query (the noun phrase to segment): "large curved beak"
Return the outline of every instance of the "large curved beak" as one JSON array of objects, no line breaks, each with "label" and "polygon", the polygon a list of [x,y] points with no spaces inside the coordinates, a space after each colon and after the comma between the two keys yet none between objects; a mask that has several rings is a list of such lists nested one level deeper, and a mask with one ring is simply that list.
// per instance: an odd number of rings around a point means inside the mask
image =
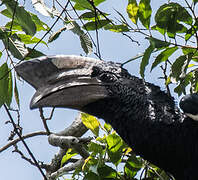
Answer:
[{"label": "large curved beak", "polygon": [[103,62],[103,61],[91,58],[69,55],[71,56],[60,55],[62,56],[47,56],[23,62],[16,66],[16,70],[19,76],[20,76],[35,88],[36,92],[33,97],[30,104],[31,109],[42,107],[64,107],[77,109],[81,110],[84,106],[97,100],[107,97],[107,92],[102,82],[95,77],[91,77],[93,67]]}]

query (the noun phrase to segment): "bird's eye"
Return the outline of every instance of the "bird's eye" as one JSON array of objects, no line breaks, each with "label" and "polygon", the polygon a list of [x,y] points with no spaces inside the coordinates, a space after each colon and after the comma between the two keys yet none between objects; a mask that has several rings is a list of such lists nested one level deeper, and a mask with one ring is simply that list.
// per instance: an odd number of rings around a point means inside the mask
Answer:
[{"label": "bird's eye", "polygon": [[92,69],[91,77],[95,77],[99,75],[100,71],[100,69],[96,66],[95,65]]},{"label": "bird's eye", "polygon": [[117,79],[116,78],[113,74],[102,73],[104,74],[101,74],[99,78],[100,78],[101,81],[109,83],[109,82],[113,82]]}]

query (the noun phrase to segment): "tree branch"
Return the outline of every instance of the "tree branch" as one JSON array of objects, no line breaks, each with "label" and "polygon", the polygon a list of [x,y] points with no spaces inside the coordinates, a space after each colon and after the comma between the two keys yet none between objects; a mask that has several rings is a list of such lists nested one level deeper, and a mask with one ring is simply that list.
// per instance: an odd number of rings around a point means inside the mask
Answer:
[{"label": "tree branch", "polygon": [[53,115],[54,111],[55,108],[52,109],[51,113],[49,118],[45,118],[43,112],[43,108],[39,108],[40,116],[41,118],[45,129],[49,136],[51,133],[49,129],[46,122],[47,120],[51,120],[51,119]]},{"label": "tree branch", "polygon": [[83,158],[77,161],[77,162],[67,166],[65,166],[61,168],[54,173],[51,174],[51,176],[49,176],[49,180],[55,180],[56,178],[57,177],[62,175],[66,173],[67,172],[72,171],[79,167],[80,166],[84,163],[84,159]]},{"label": "tree branch", "polygon": [[6,105],[4,103],[3,105],[4,107],[10,119],[10,120],[12,123],[14,130],[18,136],[20,140],[23,144],[25,148],[35,164],[38,169],[42,175],[45,180],[47,180],[47,178],[39,165],[35,157],[32,152],[28,146],[20,133],[19,133],[15,123]]},{"label": "tree branch", "polygon": [[[16,144],[22,140],[20,138],[16,138],[18,139],[13,140],[1,148],[0,149],[0,153],[12,146]],[[28,139],[26,138],[34,137],[40,135],[48,135],[47,132],[40,131],[32,133],[22,136],[23,139]]]},{"label": "tree branch", "polygon": [[[84,125],[81,120],[81,117],[79,113],[79,116],[77,116],[70,126],[66,128],[62,131],[59,132],[54,135],[61,136],[71,136],[80,137],[85,134],[88,130]],[[63,157],[66,153],[69,147],[69,146],[63,148],[65,149],[60,148],[59,152],[55,155],[53,159],[52,159],[50,164],[46,165],[41,166],[42,167],[44,166],[44,170],[45,168],[47,172],[47,177],[51,176],[49,175],[53,173],[54,173],[59,170],[61,163],[61,161]]]},{"label": "tree branch", "polygon": [[88,131],[88,130],[84,125],[81,120],[81,118],[80,113],[75,119],[70,126],[64,129],[64,130],[57,133],[56,134],[56,135],[63,136],[71,136],[80,137]]}]

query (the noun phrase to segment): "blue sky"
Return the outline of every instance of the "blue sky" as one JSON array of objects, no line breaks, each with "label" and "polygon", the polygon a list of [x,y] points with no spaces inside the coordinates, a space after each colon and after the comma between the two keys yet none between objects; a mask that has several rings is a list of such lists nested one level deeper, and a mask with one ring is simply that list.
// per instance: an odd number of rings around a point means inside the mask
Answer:
[{"label": "blue sky", "polygon": [[[109,60],[119,62],[124,62],[140,53],[142,53],[148,45],[147,40],[137,34],[132,37],[141,43],[140,47],[135,43],[133,43],[127,38],[118,34],[101,30],[100,29],[99,34],[101,55],[103,60]],[[1,179],[13,179],[27,180],[43,179],[36,168],[31,166],[28,162],[22,160],[18,154],[12,152],[13,148],[12,147],[0,154],[0,159]],[[39,114],[38,110],[29,110],[29,104],[30,100],[35,91],[31,86],[24,82],[18,82],[18,85],[20,94],[21,112],[20,110],[21,125],[23,128],[23,134],[25,134],[36,131],[43,130],[43,126]],[[56,41],[49,44],[49,48],[41,44],[36,48],[39,50],[48,55],[61,54],[73,54],[78,55],[83,54],[78,37],[69,31],[61,34],[61,36]],[[26,140],[27,144],[31,149],[37,159],[46,163],[49,162],[58,149],[49,145],[47,141],[47,137],[41,137],[37,137]],[[70,124],[78,113],[77,111],[68,109],[56,109],[52,120],[48,122],[50,129],[55,132],[59,131]],[[127,16],[125,10],[127,5],[127,1],[119,0],[108,0],[99,7],[103,11],[112,13],[112,17],[118,16],[113,9],[120,11],[126,18]],[[0,147],[4,146],[7,142],[8,137],[13,127],[9,124],[5,125],[5,121],[9,118],[2,107],[0,110]],[[165,89],[164,84],[157,78],[162,71],[154,70],[151,75],[147,72],[146,80],[161,86],[164,91]],[[140,58],[132,63],[127,64],[125,67],[132,74],[139,77],[139,64]],[[52,24],[55,20],[48,17],[38,16],[46,23]],[[154,9],[164,2],[165,0],[152,2],[152,8]],[[29,1],[24,5],[30,10],[37,14],[38,14],[32,7]],[[4,25],[6,20],[3,16],[0,16],[0,26]],[[54,29],[54,30],[62,27],[62,23],[59,23]],[[20,149],[26,152],[21,144],[19,144]],[[3,50],[3,46],[0,42],[0,50]],[[95,32],[91,32],[92,36],[95,38]],[[16,121],[16,115],[14,112],[13,115]],[[2,63],[3,57],[0,61],[0,66]]]}]

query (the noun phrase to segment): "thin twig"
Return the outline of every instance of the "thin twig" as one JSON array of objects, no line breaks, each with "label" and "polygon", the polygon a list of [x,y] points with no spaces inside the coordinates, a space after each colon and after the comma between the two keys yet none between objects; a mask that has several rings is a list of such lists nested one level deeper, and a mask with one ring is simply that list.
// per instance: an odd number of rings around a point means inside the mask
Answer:
[{"label": "thin twig", "polygon": [[28,146],[20,133],[19,133],[15,123],[6,105],[4,103],[3,105],[12,123],[14,129],[17,135],[19,136],[20,140],[23,144],[29,154],[36,166],[39,170],[45,180],[47,180],[47,178],[39,165],[35,157]]},{"label": "thin twig", "polygon": [[165,67],[161,66],[159,67],[162,69],[164,77],[166,89],[167,89],[167,94],[170,98],[171,96],[171,94],[169,86],[166,82],[167,82],[168,77],[166,73],[167,71],[167,66],[168,62],[166,60],[165,63]]},{"label": "thin twig", "polygon": [[[0,148],[0,153],[7,149],[13,145],[14,145],[21,141],[21,140],[22,139],[18,138],[14,140],[13,140],[4,146]],[[21,137],[24,139],[25,139],[37,136],[42,135],[49,135],[45,132],[43,131],[40,131],[36,132],[24,135],[24,136]]]},{"label": "thin twig", "polygon": [[[132,58],[128,60],[123,63],[122,62],[122,66],[123,66],[128,63],[139,58],[143,57],[144,55],[144,53],[140,53],[142,54],[139,54]],[[152,52],[153,53],[154,53],[158,51],[157,49]]]},{"label": "thin twig", "polygon": [[25,160],[31,164],[32,165],[36,166],[36,165],[31,159],[26,157],[22,152],[22,151],[19,150],[17,145],[16,144],[14,145],[15,149],[11,152],[15,152],[19,154],[20,154],[21,158]]},{"label": "thin twig", "polygon": [[41,118],[45,129],[49,136],[51,133],[49,129],[47,124],[47,120],[51,120],[52,116],[53,116],[54,108],[53,108],[49,118],[45,118],[43,112],[43,108],[39,108],[40,116]]},{"label": "thin twig", "polygon": [[133,43],[137,43],[138,46],[140,46],[140,43],[137,41],[131,38],[131,36],[127,35],[129,34],[123,33],[121,34],[129,38]]},{"label": "thin twig", "polygon": [[78,14],[71,2],[70,1],[70,6],[71,6],[74,12],[80,21],[81,23],[84,27],[86,31],[86,33],[87,33],[95,48],[97,48],[97,47],[92,37],[87,29],[85,25]]}]

